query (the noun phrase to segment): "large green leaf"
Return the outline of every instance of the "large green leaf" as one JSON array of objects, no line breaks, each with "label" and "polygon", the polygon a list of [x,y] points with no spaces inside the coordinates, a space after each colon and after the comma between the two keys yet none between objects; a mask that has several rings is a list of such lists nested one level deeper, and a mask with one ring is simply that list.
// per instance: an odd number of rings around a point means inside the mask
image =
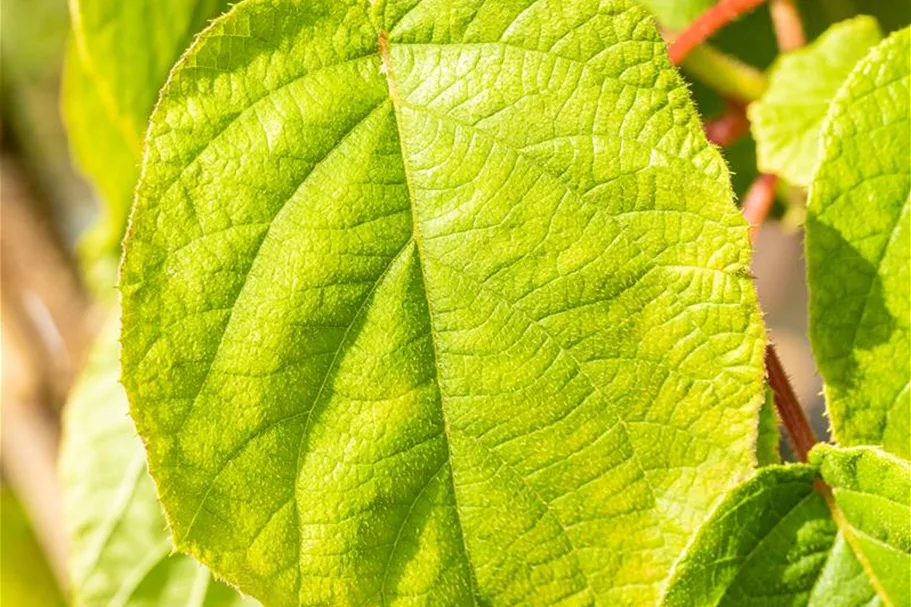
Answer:
[{"label": "large green leaf", "polygon": [[90,258],[118,251],[139,173],[143,140],[152,108],[172,66],[196,34],[210,18],[226,10],[227,0],[70,0],[73,33],[64,68],[62,106],[73,158],[96,186],[105,204],[104,215],[85,245]]},{"label": "large green leaf", "polygon": [[129,418],[126,396],[119,382],[118,342],[119,324],[111,321],[103,332],[67,406],[64,427],[65,438],[60,462],[70,543],[71,594],[75,606],[148,607],[154,606],[237,607],[256,604],[223,584],[212,581],[210,572],[184,555],[173,555],[173,546],[157,501],[154,484],[146,471],[145,452]]},{"label": "large green leaf", "polygon": [[856,607],[881,605],[880,600],[832,517],[824,499],[814,488],[817,469],[804,465],[765,467],[754,477],[732,490],[707,520],[676,566],[662,603],[666,607],[732,607],[744,605],[776,607],[783,605],[794,607]]},{"label": "large green leaf", "polygon": [[820,467],[820,475],[831,488],[839,514],[839,521],[848,542],[854,550],[865,571],[881,595],[891,606],[904,607],[911,605],[911,464],[870,446],[842,449],[823,444],[814,448],[809,459]]},{"label": "large green leaf", "polygon": [[911,129],[909,125],[909,56],[911,52],[911,30],[905,29],[878,45],[858,65],[834,98],[822,132],[821,158],[810,188],[807,225],[807,256],[810,293],[810,334],[825,390],[834,435],[842,445],[874,444],[907,458],[911,456],[911,330],[911,222]]},{"label": "large green leaf", "polygon": [[756,420],[762,397],[763,332],[749,275],[748,232],[733,203],[724,162],[704,138],[686,88],[667,60],[664,45],[645,10],[624,1],[480,0],[273,2],[250,0],[214,23],[176,68],[155,112],[122,272],[124,381],[177,544],[268,605],[410,603],[653,604],[672,562],[724,489],[747,474],[755,460]]},{"label": "large green leaf", "polygon": [[757,158],[760,171],[776,174],[795,184],[808,185],[817,161],[820,129],[830,103],[836,92],[856,64],[882,37],[878,24],[872,17],[861,16],[834,25],[808,47],[782,55],[770,71],[768,88],[760,100],[748,106],[753,135],[757,143]]}]

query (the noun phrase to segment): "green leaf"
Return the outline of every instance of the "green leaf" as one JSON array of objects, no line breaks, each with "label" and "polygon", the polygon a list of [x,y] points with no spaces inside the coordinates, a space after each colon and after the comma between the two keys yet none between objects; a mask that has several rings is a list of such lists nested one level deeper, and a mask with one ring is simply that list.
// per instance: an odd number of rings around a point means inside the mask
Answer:
[{"label": "green leaf", "polygon": [[764,466],[781,463],[780,445],[781,437],[778,417],[775,409],[774,396],[771,390],[767,390],[765,399],[759,413],[759,426],[757,444],[757,462],[759,466]]},{"label": "green leaf", "polygon": [[839,87],[860,59],[883,38],[880,29],[873,17],[860,16],[832,26],[813,43],[805,48],[782,55],[770,71],[768,88],[760,100],[750,105],[748,111],[753,135],[757,143],[757,158],[760,171],[776,174],[795,184],[808,186],[817,161],[820,129],[831,101]]},{"label": "green leaf", "polygon": [[228,0],[71,0],[72,39],[67,52],[63,78],[62,112],[70,139],[71,153],[79,166],[96,186],[105,204],[102,219],[89,235],[84,246],[89,259],[112,253],[117,255],[138,178],[143,139],[148,126],[148,118],[171,67],[206,22],[226,9]]},{"label": "green leaf", "polygon": [[652,11],[661,25],[673,31],[682,30],[700,15],[717,2],[717,0],[642,0],[643,4]]},{"label": "green leaf", "polygon": [[183,606],[230,607],[256,604],[223,584],[212,581],[210,572],[184,555],[173,555],[172,543],[156,497],[155,487],[146,470],[144,449],[133,428],[124,391],[119,382],[118,341],[119,323],[109,322],[100,337],[68,404],[64,418],[64,440],[60,461],[70,545],[71,598],[77,606]]},{"label": "green leaf", "polygon": [[809,190],[806,248],[810,294],[810,337],[822,377],[834,436],[841,445],[879,445],[905,458],[911,457],[911,399],[908,386],[911,375],[911,336],[909,329],[911,282],[911,196],[911,130],[909,126],[909,55],[911,51],[911,30],[905,29],[878,45],[858,65],[834,98],[822,131],[821,158]]},{"label": "green leaf", "polygon": [[[139,153],[109,118],[109,113],[98,96],[95,85],[83,70],[75,45],[71,42],[67,48],[62,80],[62,114],[66,126],[71,155],[80,168],[95,184],[101,199],[106,202],[100,220],[92,226],[80,244],[82,256],[88,260],[99,260],[118,249],[127,221],[129,210],[139,173]],[[105,286],[110,291],[111,280]]]},{"label": "green leaf", "polygon": [[667,61],[665,47],[646,10],[622,1],[437,1],[341,2],[242,2],[205,32],[175,70],[155,112],[122,272],[124,381],[177,544],[268,605],[405,603],[460,604],[560,603],[653,604],[674,559],[724,490],[748,473],[755,461],[756,420],[762,399],[763,331],[748,270],[747,228],[733,205],[725,163],[705,139],[685,86]]},{"label": "green leaf", "polygon": [[855,607],[879,605],[879,600],[833,519],[823,497],[814,490],[815,468],[804,465],[763,467],[754,477],[731,491],[704,524],[675,568],[661,604],[666,607],[698,606],[729,607],[746,605],[777,607],[783,605],[795,607]]},{"label": "green leaf", "polygon": [[828,553],[825,565],[813,589],[807,607],[882,607],[884,603],[872,585],[850,546],[845,539],[845,533],[839,532]]},{"label": "green leaf", "polygon": [[15,496],[7,485],[3,484],[0,488],[0,555],[0,604],[10,606],[47,607],[63,607],[65,603],[59,590],[57,581],[38,542],[28,516]]},{"label": "green leaf", "polygon": [[862,447],[843,449],[822,444],[811,450],[810,461],[820,467],[820,475],[832,489],[846,539],[853,549],[868,576],[887,603],[899,607],[911,606],[911,464],[876,448]]}]

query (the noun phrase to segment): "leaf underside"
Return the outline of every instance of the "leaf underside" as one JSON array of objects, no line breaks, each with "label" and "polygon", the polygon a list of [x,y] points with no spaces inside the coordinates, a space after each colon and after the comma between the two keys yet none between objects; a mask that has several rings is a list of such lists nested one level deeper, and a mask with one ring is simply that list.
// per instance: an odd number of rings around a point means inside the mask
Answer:
[{"label": "leaf underside", "polygon": [[877,445],[906,459],[911,457],[911,246],[911,128],[909,124],[911,30],[905,28],[874,48],[857,66],[834,98],[822,131],[821,157],[809,191],[806,239],[810,301],[810,336],[824,385],[834,435],[842,446]]},{"label": "leaf underside", "polygon": [[748,274],[749,248],[745,226],[732,203],[727,171],[716,150],[707,144],[685,87],[666,60],[664,45],[647,12],[624,1],[540,1],[307,2],[248,0],[214,23],[175,69],[154,115],[122,273],[124,382],[177,545],[268,605],[339,604],[653,604],[673,561],[720,494],[755,462],[756,419],[762,398],[763,332]]},{"label": "leaf underside", "polygon": [[781,456],[780,449],[781,435],[778,416],[775,409],[774,396],[771,390],[767,390],[765,399],[760,410],[757,441],[756,445],[757,465],[761,467],[781,463]]}]

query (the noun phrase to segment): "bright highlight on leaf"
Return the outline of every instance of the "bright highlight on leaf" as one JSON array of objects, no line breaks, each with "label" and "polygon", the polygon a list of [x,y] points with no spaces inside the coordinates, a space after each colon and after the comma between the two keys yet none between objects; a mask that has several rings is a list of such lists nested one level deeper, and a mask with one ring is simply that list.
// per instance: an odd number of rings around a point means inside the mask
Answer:
[{"label": "bright highlight on leaf", "polygon": [[820,130],[831,100],[858,61],[866,55],[867,51],[881,40],[882,35],[876,20],[871,17],[862,16],[833,25],[810,46],[781,56],[770,72],[768,88],[760,100],[750,105],[748,112],[757,146],[757,162],[760,171],[779,175],[791,183],[804,186],[809,184],[818,158]]},{"label": "bright highlight on leaf", "polygon": [[747,229],[732,203],[727,171],[717,151],[706,143],[685,86],[669,64],[650,15],[624,1],[574,1],[273,2],[248,0],[214,23],[174,70],[154,115],[122,276],[124,381],[177,544],[268,605],[341,604],[654,604],[671,565],[720,495],[754,465],[757,414],[762,398],[763,333],[748,272]]},{"label": "bright highlight on leaf", "polygon": [[911,30],[904,29],[874,48],[855,68],[834,99],[822,131],[822,155],[810,188],[806,231],[808,275],[810,290],[810,335],[819,368],[825,382],[826,399],[834,436],[841,445],[878,445],[906,459],[911,457],[911,342],[911,212],[911,129],[909,125]]},{"label": "bright highlight on leaf", "polygon": [[110,321],[99,337],[98,342],[66,409],[61,467],[70,545],[71,599],[79,607],[140,607],[159,606],[254,607],[256,603],[213,579],[210,572],[184,555],[173,555],[173,546],[158,503],[154,485],[146,471],[145,452],[129,418],[127,400],[119,381],[118,347],[119,323]]}]

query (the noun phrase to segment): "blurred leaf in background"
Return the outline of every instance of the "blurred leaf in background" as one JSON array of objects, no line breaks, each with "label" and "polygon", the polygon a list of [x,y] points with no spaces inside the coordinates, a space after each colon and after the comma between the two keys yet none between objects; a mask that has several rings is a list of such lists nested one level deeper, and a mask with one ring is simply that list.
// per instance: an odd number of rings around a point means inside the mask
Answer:
[{"label": "blurred leaf in background", "polygon": [[65,604],[52,573],[32,532],[30,523],[16,498],[6,486],[0,486],[0,571],[0,603],[5,607],[57,607]]},{"label": "blurred leaf in background", "polygon": [[82,242],[82,254],[90,272],[99,276],[97,282],[111,285],[120,253],[120,243],[127,221],[142,157],[142,144],[150,114],[172,65],[206,23],[227,8],[228,0],[134,0],[125,3],[120,0],[72,0],[71,7],[73,20],[71,38],[66,54],[61,105],[70,140],[73,159],[95,186],[102,201],[102,216]]},{"label": "blurred leaf in background", "polygon": [[2,101],[2,146],[4,154],[13,154],[31,176],[32,185],[49,205],[55,221],[67,242],[72,244],[94,215],[91,193],[73,171],[59,108],[60,73],[65,42],[69,27],[66,0],[4,0],[0,5],[0,19],[3,34],[0,38],[0,97]]}]

